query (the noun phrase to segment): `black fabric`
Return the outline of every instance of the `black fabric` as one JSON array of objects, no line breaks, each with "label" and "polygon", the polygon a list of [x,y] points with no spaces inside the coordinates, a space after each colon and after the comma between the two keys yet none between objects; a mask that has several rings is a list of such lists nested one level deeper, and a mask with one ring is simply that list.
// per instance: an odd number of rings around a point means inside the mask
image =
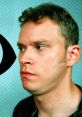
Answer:
[{"label": "black fabric", "polygon": [[[34,115],[35,115],[37,109],[34,101],[34,97],[33,96],[31,96],[23,100],[15,107],[15,110],[14,110],[13,117],[35,117]],[[37,117],[37,116],[36,117]]]},{"label": "black fabric", "polygon": [[[38,111],[36,105],[34,101],[34,97],[32,96],[29,97],[21,101],[15,108],[13,113],[13,117],[38,117],[37,112],[38,114]],[[82,117],[82,97],[79,105],[78,108],[78,110],[74,113],[69,117]],[[81,88],[80,87],[80,89],[81,89]]]}]

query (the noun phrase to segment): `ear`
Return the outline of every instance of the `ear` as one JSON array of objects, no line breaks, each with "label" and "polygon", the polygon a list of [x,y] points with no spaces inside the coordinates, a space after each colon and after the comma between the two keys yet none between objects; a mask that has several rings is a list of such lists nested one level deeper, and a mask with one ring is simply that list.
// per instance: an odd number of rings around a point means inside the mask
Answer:
[{"label": "ear", "polygon": [[71,66],[77,62],[80,58],[80,49],[79,45],[71,45],[73,46],[69,46],[67,50],[67,66]]}]

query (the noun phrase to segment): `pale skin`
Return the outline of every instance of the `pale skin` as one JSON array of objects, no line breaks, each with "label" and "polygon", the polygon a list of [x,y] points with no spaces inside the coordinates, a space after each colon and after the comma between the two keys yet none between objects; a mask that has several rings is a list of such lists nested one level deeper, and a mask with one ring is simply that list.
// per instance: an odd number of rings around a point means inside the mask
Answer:
[{"label": "pale skin", "polygon": [[34,75],[28,75],[26,74],[25,76],[20,73],[22,82],[24,88],[34,95],[35,100],[38,110],[38,117],[69,117],[77,108],[80,101],[81,94],[78,88],[73,84],[71,79],[72,71],[72,67],[80,58],[80,47],[77,45],[70,45],[66,51],[65,44],[65,39],[61,34],[60,29],[58,24],[54,22],[54,24],[50,19],[46,18],[42,20],[42,23],[38,24],[31,22],[29,22],[25,23],[21,29],[19,37],[18,44],[20,50],[19,54],[20,72],[29,72],[33,74]]}]

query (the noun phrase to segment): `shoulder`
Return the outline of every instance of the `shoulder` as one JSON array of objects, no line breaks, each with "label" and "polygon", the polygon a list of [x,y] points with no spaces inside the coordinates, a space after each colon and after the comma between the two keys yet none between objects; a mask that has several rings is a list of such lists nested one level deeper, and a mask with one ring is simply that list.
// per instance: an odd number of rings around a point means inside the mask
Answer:
[{"label": "shoulder", "polygon": [[[27,116],[31,114],[34,110],[35,103],[34,102],[34,98],[35,97],[31,96],[29,97],[25,99],[24,99],[18,103],[14,110],[13,115],[13,117],[26,117]],[[26,115],[26,116],[25,116],[25,115]]]},{"label": "shoulder", "polygon": [[77,87],[80,89],[81,95],[81,99],[78,107],[78,111],[76,111],[80,114],[81,114],[82,117],[82,87],[80,86]]},{"label": "shoulder", "polygon": [[80,117],[81,116],[82,117],[82,97],[79,105],[78,108],[78,109],[75,113],[76,116],[74,117]]},{"label": "shoulder", "polygon": [[81,96],[81,101],[78,108],[79,114],[81,114],[82,117],[82,98]]},{"label": "shoulder", "polygon": [[82,87],[78,85],[76,85],[79,89],[81,93],[81,99],[79,104],[78,107],[77,111],[70,117],[82,117]]},{"label": "shoulder", "polygon": [[35,97],[32,96],[28,97],[22,100],[18,103],[18,107],[20,104],[20,106],[24,106],[29,105],[34,102],[34,98]]}]

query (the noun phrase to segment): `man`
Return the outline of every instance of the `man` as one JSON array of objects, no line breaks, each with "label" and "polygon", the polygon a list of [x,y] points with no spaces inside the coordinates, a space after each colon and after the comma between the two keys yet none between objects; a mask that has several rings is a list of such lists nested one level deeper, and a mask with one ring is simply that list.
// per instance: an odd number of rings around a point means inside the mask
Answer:
[{"label": "man", "polygon": [[80,48],[78,44],[79,35],[78,28],[77,24],[67,11],[60,7],[54,4],[50,3],[45,3],[40,5],[35,8],[30,8],[24,11],[20,17],[19,20],[21,24],[21,29],[18,42],[17,44],[19,48],[20,52],[19,53],[20,73],[23,87],[33,95],[21,101],[16,107],[13,114],[13,117],[81,117],[82,115],[82,110],[81,112],[82,106],[82,97],[80,87],[72,83],[72,67],[80,58]]}]

